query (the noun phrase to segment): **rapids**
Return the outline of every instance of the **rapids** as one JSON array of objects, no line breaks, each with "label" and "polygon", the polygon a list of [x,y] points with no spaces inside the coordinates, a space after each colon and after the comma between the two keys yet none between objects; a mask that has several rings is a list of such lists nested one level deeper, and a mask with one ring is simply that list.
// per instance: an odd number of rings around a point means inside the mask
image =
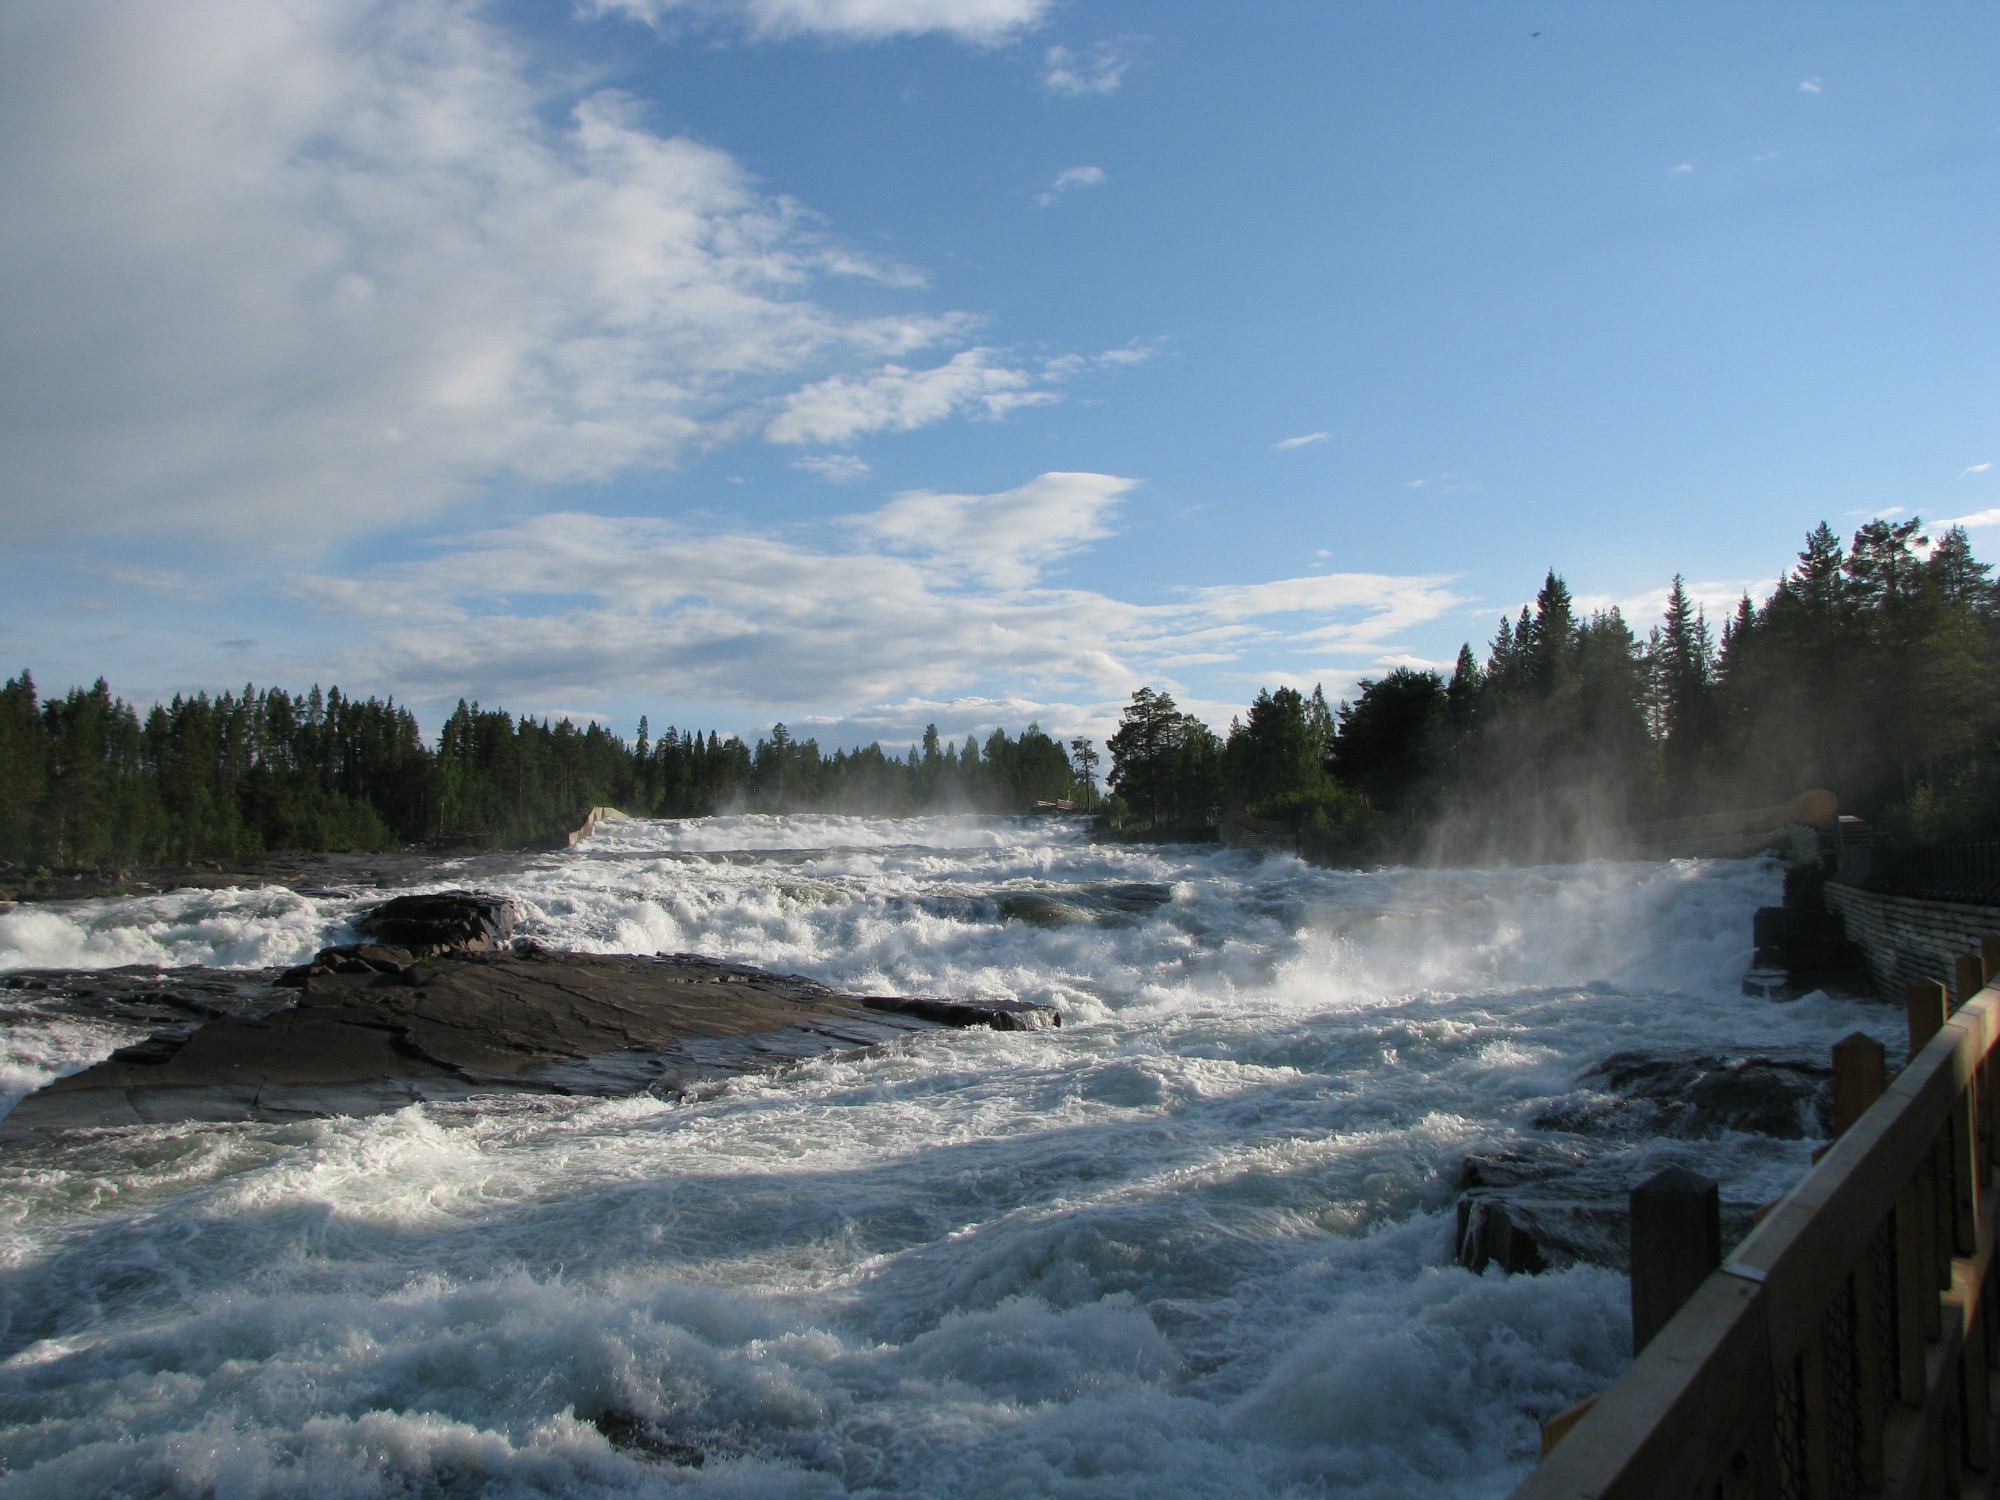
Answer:
[{"label": "rapids", "polygon": [[[1469,1152],[1516,1144],[1608,1054],[1699,1046],[1814,1059],[1857,1027],[1894,1041],[1898,1019],[1879,1006],[1816,995],[1782,1006],[1741,997],[1752,909],[1778,896],[1768,863],[1611,864],[1504,871],[1332,871],[1218,848],[1099,846],[1048,820],[745,817],[612,824],[576,850],[526,859],[499,881],[540,942],[587,951],[692,950],[866,990],[1035,999],[1063,1009],[1059,1032],[939,1032],[685,1101],[536,1098],[304,1124],[146,1127],[0,1155],[0,1492],[9,1496],[1205,1496],[1503,1496],[1533,1461],[1537,1420],[1600,1387],[1630,1359],[1625,1278],[1591,1265],[1513,1279],[1452,1264],[1455,1166]],[[67,903],[0,911],[0,968],[293,964],[334,940],[381,892],[305,895],[269,888]],[[138,1035],[34,990],[0,989],[0,1108]],[[1680,1162],[1717,1177],[1734,1204],[1773,1198],[1804,1171],[1813,1142],[1732,1133],[1643,1146],[1634,1171]],[[590,1420],[609,1411],[671,1437],[665,1456],[613,1446]],[[1008,898],[1033,893],[1055,919],[1013,920]]]}]

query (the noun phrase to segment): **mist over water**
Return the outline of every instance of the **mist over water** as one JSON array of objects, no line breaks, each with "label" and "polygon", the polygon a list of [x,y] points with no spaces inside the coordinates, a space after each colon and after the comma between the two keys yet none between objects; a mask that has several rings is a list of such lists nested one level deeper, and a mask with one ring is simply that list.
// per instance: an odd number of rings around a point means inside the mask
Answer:
[{"label": "mist over water", "polygon": [[[884,1052],[826,1060],[691,1101],[520,1099],[306,1124],[151,1127],[8,1151],[0,1168],[0,1493],[168,1495],[1504,1495],[1533,1459],[1538,1419],[1604,1385],[1630,1358],[1625,1278],[1587,1265],[1533,1277],[1474,1276],[1450,1263],[1457,1163],[1535,1134],[1529,1121],[1612,1052],[1704,1048],[1816,1059],[1857,1027],[1892,1039],[1897,1019],[1876,1006],[1818,996],[1780,1007],[1740,996],[1753,907],[1777,899],[1778,872],[1764,863],[1609,864],[1507,871],[1332,871],[1215,848],[1096,846],[1046,820],[751,817],[621,825],[485,883],[518,899],[528,936],[572,950],[708,952],[861,990],[1035,999],[1062,1007],[1059,1032],[930,1032]],[[289,964],[338,939],[375,895],[233,890],[0,912],[0,967]],[[0,991],[0,1105],[135,1036],[29,992]],[[1677,1161],[1719,1177],[1728,1202],[1764,1202],[1803,1172],[1813,1142],[1733,1134],[1643,1147],[1634,1176]],[[699,1470],[613,1449],[588,1418],[625,1411],[706,1454]]]}]

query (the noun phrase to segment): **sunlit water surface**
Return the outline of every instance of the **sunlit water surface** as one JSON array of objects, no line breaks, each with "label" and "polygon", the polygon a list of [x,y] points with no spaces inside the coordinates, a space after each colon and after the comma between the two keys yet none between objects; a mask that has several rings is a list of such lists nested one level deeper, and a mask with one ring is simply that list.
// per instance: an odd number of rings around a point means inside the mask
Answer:
[{"label": "sunlit water surface", "polygon": [[[695,1101],[512,1100],[307,1124],[147,1127],[0,1154],[0,1490],[9,1495],[1030,1496],[1504,1495],[1533,1461],[1537,1419],[1598,1388],[1630,1358],[1625,1278],[1587,1265],[1535,1277],[1476,1276],[1451,1264],[1454,1169],[1466,1152],[1508,1143],[1609,1053],[1700,1046],[1815,1058],[1854,1028],[1894,1034],[1879,1007],[1819,996],[1778,1006],[1741,997],[1752,908],[1777,899],[1777,870],[1762,863],[1609,864],[1519,871],[1331,871],[1214,848],[1103,847],[1049,821],[742,817],[624,824],[502,880],[536,939],[573,950],[707,952],[866,990],[1028,998],[1061,1007],[1059,1032],[933,1032],[878,1054],[824,1061]],[[0,911],[0,969],[137,963],[260,966],[303,960],[376,898],[242,889]],[[0,1038],[0,1106],[136,1036],[7,991],[11,1018]],[[1680,1161],[1720,1177],[1732,1202],[1772,1198],[1803,1171],[1811,1143],[1732,1135],[1647,1148],[1644,1168]],[[1000,897],[1134,880],[1168,884],[1172,899],[1150,916],[1044,925],[1003,918]],[[705,1453],[698,1470],[613,1448],[588,1418],[625,1411]]]}]

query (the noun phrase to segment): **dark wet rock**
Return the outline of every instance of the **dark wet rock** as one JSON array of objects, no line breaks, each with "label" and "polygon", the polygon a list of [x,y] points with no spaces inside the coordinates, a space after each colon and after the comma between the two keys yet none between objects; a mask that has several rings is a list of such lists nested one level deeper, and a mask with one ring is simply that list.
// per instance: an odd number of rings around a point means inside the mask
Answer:
[{"label": "dark wet rock", "polygon": [[[1626,1271],[1630,1258],[1628,1196],[1632,1187],[1659,1170],[1663,1158],[1654,1150],[1641,1151],[1605,1142],[1554,1139],[1468,1155],[1457,1167],[1457,1260],[1475,1271],[1492,1262],[1508,1270],[1527,1268],[1508,1264],[1526,1253],[1512,1247],[1525,1237],[1544,1269],[1587,1263]],[[1754,1205],[1725,1201],[1721,1207],[1724,1244],[1732,1247],[1751,1230]],[[1506,1234],[1489,1227],[1495,1214],[1505,1215]],[[1488,1258],[1475,1264],[1482,1249]]]},{"label": "dark wet rock", "polygon": [[[295,996],[265,987],[265,1009],[238,1009],[200,1026],[168,1026],[91,1068],[49,1084],[0,1121],[0,1141],[60,1129],[185,1120],[275,1119],[378,1112],[420,1101],[443,1102],[496,1093],[623,1094],[646,1091],[677,1097],[744,1073],[770,1071],[821,1055],[879,1045],[940,1024],[1019,1030],[1057,1024],[1053,1008],[1013,1003],[842,994],[816,982],[691,955],[636,956],[553,953],[542,949],[424,957],[365,947],[342,951],[293,978]],[[148,975],[151,994],[182,976],[168,970]]]},{"label": "dark wet rock", "polygon": [[926,997],[856,996],[857,1002],[873,1011],[911,1016],[945,1026],[983,1026],[1000,1031],[1035,1031],[1061,1027],[1061,1016],[1053,1007],[1032,1002],[1007,1000],[983,1001],[946,1000]]},{"label": "dark wet rock", "polygon": [[1731,1058],[1705,1054],[1665,1056],[1623,1052],[1606,1059],[1579,1078],[1579,1092],[1538,1113],[1533,1123],[1540,1128],[1630,1138],[1665,1136],[1686,1139],[1712,1138],[1730,1130],[1788,1139],[1816,1138],[1829,1134],[1831,1123],[1831,1070],[1827,1064],[1804,1060],[1761,1057]]},{"label": "dark wet rock", "polygon": [[1506,1202],[1494,1198],[1465,1196],[1459,1200],[1457,1220],[1457,1262],[1476,1274],[1495,1264],[1505,1274],[1535,1274],[1549,1268],[1535,1236],[1522,1224],[1515,1222]]},{"label": "dark wet rock", "polygon": [[354,924],[355,930],[374,945],[404,949],[421,956],[452,952],[491,952],[505,945],[518,922],[518,910],[510,899],[479,892],[458,890],[398,896],[362,916]]},{"label": "dark wet rock", "polygon": [[[1531,1123],[1545,1136],[1466,1156],[1457,1166],[1457,1260],[1474,1270],[1496,1263],[1508,1271],[1587,1263],[1622,1269],[1629,1265],[1628,1193],[1670,1159],[1668,1141],[1713,1139],[1730,1131],[1790,1140],[1816,1139],[1830,1133],[1831,1077],[1829,1066],[1802,1058],[1733,1058],[1694,1052],[1668,1055],[1617,1053],[1583,1073],[1574,1092],[1538,1111]],[[1750,1231],[1753,1204],[1722,1203],[1724,1244],[1733,1245]]]},{"label": "dark wet rock", "polygon": [[1021,921],[1032,925],[1051,926],[1092,923],[1116,925],[1145,918],[1172,899],[1170,886],[1146,882],[1119,882],[1064,887],[1059,890],[1009,890],[998,893],[994,900],[1002,919]]},{"label": "dark wet rock", "polygon": [[267,1014],[294,1004],[294,996],[272,990],[270,970],[230,970],[193,967],[163,971],[149,965],[102,970],[44,970],[16,972],[0,988],[0,1024],[9,1012],[9,991],[16,992],[15,1001],[45,1015],[52,1003],[62,1012],[101,1020],[160,1025],[178,1035],[188,1031],[187,1020]]},{"label": "dark wet rock", "polygon": [[702,1468],[706,1455],[699,1445],[675,1437],[654,1422],[627,1411],[612,1408],[589,1419],[614,1448],[690,1468]]}]

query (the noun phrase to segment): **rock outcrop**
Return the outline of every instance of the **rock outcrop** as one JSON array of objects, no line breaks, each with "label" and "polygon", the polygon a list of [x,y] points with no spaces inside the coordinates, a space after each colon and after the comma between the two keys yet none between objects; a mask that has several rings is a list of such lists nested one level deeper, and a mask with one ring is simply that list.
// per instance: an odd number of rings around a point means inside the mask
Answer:
[{"label": "rock outcrop", "polygon": [[[1831,1071],[1827,1065],[1804,1059],[1753,1056],[1734,1058],[1699,1052],[1660,1055],[1626,1052],[1608,1057],[1578,1077],[1576,1090],[1534,1114],[1535,1137],[1464,1156],[1454,1173],[1458,1195],[1455,1259],[1476,1272],[1495,1264],[1507,1273],[1530,1272],[1582,1262],[1624,1270],[1630,1260],[1627,1193],[1673,1155],[1672,1142],[1714,1139],[1732,1131],[1800,1141],[1831,1133]],[[1726,1242],[1733,1243],[1751,1228],[1751,1206],[1724,1202],[1721,1221]]]},{"label": "rock outcrop", "polygon": [[225,984],[202,971],[159,971],[132,995],[184,1017],[89,1069],[55,1081],[23,1101],[0,1124],[0,1141],[63,1129],[191,1120],[272,1119],[375,1112],[419,1101],[448,1101],[495,1093],[682,1094],[746,1072],[766,1071],[827,1053],[871,1047],[940,1025],[1029,1031],[1061,1024],[1054,1008],[1023,1002],[964,1002],[932,997],[846,995],[814,981],[692,955],[635,956],[558,953],[520,942],[497,948],[513,924],[510,904],[474,893],[396,898],[356,925],[382,940],[323,950],[312,962],[278,976],[273,1006],[246,1005],[240,975]]}]

